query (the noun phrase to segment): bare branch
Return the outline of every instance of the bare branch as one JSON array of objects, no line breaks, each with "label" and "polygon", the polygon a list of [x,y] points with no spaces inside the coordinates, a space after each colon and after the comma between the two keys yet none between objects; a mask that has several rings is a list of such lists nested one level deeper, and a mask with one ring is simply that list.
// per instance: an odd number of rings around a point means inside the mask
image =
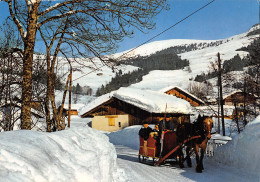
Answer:
[{"label": "bare branch", "polygon": [[17,26],[23,40],[24,41],[26,34],[25,36],[24,30],[18,19],[16,17],[13,11],[12,6],[12,1],[11,0],[7,0],[4,2],[8,2],[9,7],[9,11],[12,17],[14,22]]}]

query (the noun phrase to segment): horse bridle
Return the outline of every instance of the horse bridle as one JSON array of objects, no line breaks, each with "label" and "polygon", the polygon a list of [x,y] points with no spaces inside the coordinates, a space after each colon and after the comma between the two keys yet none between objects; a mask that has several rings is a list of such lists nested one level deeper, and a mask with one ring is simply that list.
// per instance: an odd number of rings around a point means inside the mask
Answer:
[{"label": "horse bridle", "polygon": [[[207,137],[208,141],[210,138],[208,138],[208,135],[211,134],[211,130],[209,130],[206,128],[207,124],[207,123],[203,121],[203,131],[206,139]],[[211,123],[210,122],[210,124],[211,124]]]}]

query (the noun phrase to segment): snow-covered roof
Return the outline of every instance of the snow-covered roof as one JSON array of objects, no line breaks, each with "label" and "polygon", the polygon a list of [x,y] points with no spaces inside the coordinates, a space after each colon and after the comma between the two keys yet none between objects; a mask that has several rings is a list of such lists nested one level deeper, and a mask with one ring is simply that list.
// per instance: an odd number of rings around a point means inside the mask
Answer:
[{"label": "snow-covered roof", "polygon": [[240,90],[236,90],[232,92],[223,96],[223,99],[225,99],[230,96],[236,93],[243,92]]},{"label": "snow-covered roof", "polygon": [[79,112],[79,115],[82,115],[87,112],[91,110],[105,102],[106,102],[112,98],[114,92],[114,91],[107,94],[101,95],[103,96],[97,97],[97,98],[86,105],[80,108],[78,112]]},{"label": "snow-covered roof", "polygon": [[187,91],[177,86],[170,86],[166,87],[158,91],[164,93],[168,91],[176,88],[180,90],[188,95],[189,95],[202,103],[204,103],[204,101],[203,101],[194,95]]},{"label": "snow-covered roof", "polygon": [[[80,115],[82,115],[87,112],[96,107],[107,101],[111,98],[114,97],[120,100],[135,106],[144,110],[151,113],[166,113],[164,112],[170,113],[189,114],[193,113],[190,105],[188,101],[183,100],[171,95],[168,95],[154,91],[148,90],[144,90],[133,88],[125,88],[123,87],[118,90],[112,93],[104,95],[98,98],[84,107],[80,110]],[[166,107],[167,104],[167,109]]]}]

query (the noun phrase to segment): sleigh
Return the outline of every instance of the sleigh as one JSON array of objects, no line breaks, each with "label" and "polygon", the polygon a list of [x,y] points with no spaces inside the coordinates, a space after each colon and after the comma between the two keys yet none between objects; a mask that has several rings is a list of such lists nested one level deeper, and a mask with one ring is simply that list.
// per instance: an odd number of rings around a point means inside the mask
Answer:
[{"label": "sleigh", "polygon": [[199,136],[195,136],[187,139],[183,141],[177,141],[177,139],[176,132],[172,131],[164,131],[162,134],[161,138],[161,142],[157,141],[151,136],[150,135],[147,141],[147,155],[144,155],[144,139],[141,137],[139,137],[140,142],[138,160],[139,158],[139,162],[149,164],[148,160],[150,159],[148,158],[152,158],[152,163],[150,164],[157,166],[161,164],[165,163],[166,160],[173,162],[173,161],[179,163],[179,156],[182,145],[184,145],[189,141],[201,137]]}]

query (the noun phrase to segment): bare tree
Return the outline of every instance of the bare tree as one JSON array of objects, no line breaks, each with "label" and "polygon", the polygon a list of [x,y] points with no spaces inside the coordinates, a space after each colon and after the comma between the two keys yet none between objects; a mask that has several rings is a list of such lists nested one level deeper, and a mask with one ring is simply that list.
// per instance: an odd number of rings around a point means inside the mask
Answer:
[{"label": "bare tree", "polygon": [[13,130],[14,126],[19,119],[18,113],[19,111],[16,106],[17,106],[17,100],[15,100],[15,95],[21,93],[21,79],[20,75],[22,70],[22,50],[18,48],[21,42],[17,37],[16,28],[9,22],[5,22],[3,27],[1,27],[2,30],[0,36],[0,81],[1,79],[0,86],[0,109],[2,116],[0,123],[0,131],[8,131]]},{"label": "bare tree", "polygon": [[[54,4],[52,1],[32,0],[19,1],[13,0],[4,0],[9,6],[9,11],[13,21],[18,28],[24,45],[23,58],[22,106],[21,116],[22,122],[21,129],[31,129],[32,85],[32,77],[33,57],[37,34],[38,30],[51,23],[65,21],[64,24],[71,25],[66,28],[61,29],[65,31],[67,36],[61,31],[55,39],[59,41],[67,43],[68,47],[81,54],[83,49],[85,49],[97,55],[103,52],[111,51],[113,48],[116,42],[122,40],[123,37],[133,35],[133,27],[142,31],[145,28],[150,29],[155,27],[151,19],[165,7],[166,0],[151,0],[137,1],[127,0],[123,1],[113,0],[72,0],[68,1],[62,0],[58,3]],[[77,42],[79,44],[70,44],[73,42]]]},{"label": "bare tree", "polygon": [[190,82],[188,86],[188,91],[194,95],[202,100],[206,101],[208,99],[205,97],[210,96],[213,94],[213,87],[211,83],[207,81],[203,81],[205,82]]}]

